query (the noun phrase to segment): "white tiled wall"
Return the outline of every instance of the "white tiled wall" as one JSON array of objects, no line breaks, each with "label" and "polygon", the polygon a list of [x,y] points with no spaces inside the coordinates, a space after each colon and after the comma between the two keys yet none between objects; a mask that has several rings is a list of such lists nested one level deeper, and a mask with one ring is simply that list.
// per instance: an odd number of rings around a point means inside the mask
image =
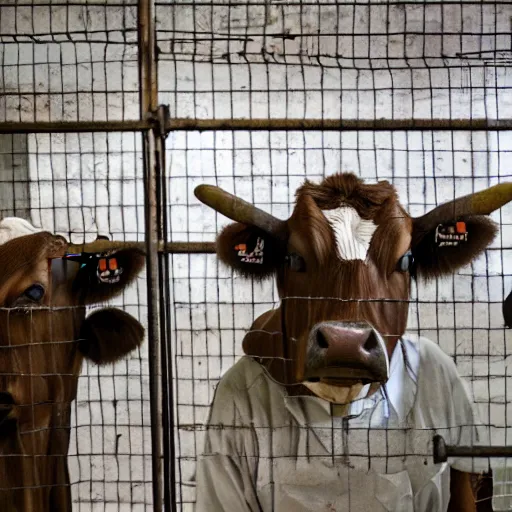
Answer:
[{"label": "white tiled wall", "polygon": [[[344,3],[256,2],[229,6],[220,2],[157,2],[160,102],[170,104],[171,116],[207,118],[271,117],[388,119],[512,118],[510,59],[512,5],[464,1],[447,5],[437,2],[390,3],[381,1]],[[284,219],[289,214],[294,192],[305,177],[316,180],[335,171],[352,171],[370,180],[392,180],[411,215],[418,215],[441,202],[512,178],[509,166],[512,132],[306,132],[221,132],[172,132],[167,139],[171,239],[178,241],[212,240],[226,220],[198,203],[192,192],[198,183],[215,183]],[[13,0],[0,5],[0,88],[0,120],[124,120],[138,117],[136,30],[136,1],[111,1],[107,9],[96,1],[45,6],[43,0],[31,0],[15,7]],[[194,500],[193,473],[202,444],[202,429],[218,378],[241,354],[241,341],[253,318],[277,302],[273,283],[247,283],[218,265],[213,255],[173,255],[172,260],[173,321],[178,431],[179,499],[189,511]],[[142,240],[144,231],[141,138],[133,134],[37,134],[28,137],[26,172],[16,203],[27,197],[32,222],[80,241],[104,233],[115,239]],[[509,379],[510,330],[504,330],[500,303],[511,290],[512,210],[510,205],[492,217],[502,224],[500,234],[486,255],[454,277],[414,290],[409,326],[437,341],[456,361],[461,373],[470,379],[483,421],[493,424],[493,443],[510,443]],[[70,461],[76,510],[148,510],[151,505],[147,344],[140,354],[107,370],[85,367],[76,404]],[[143,278],[119,303],[145,322],[145,282]],[[497,477],[497,493],[506,492]],[[11,154],[3,143],[0,153]]]}]

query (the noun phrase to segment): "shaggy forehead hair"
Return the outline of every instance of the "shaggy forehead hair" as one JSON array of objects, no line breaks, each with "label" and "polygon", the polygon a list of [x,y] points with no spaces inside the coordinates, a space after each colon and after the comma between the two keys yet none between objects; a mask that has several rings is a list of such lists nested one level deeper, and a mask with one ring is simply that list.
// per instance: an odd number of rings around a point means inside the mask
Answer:
[{"label": "shaggy forehead hair", "polygon": [[24,272],[29,271],[36,264],[45,259],[51,259],[62,256],[66,243],[63,238],[41,230],[33,226],[27,221],[23,219],[7,217],[0,221],[0,287],[4,285],[15,273],[20,271]]},{"label": "shaggy forehead hair", "polygon": [[[368,255],[384,273],[390,272],[396,262],[396,245],[403,234],[404,224],[410,217],[400,205],[395,188],[385,180],[376,184],[366,184],[353,174],[337,174],[326,178],[319,184],[307,181],[296,192],[297,201],[293,216],[298,222],[300,230],[306,229],[308,238],[310,239],[319,264],[324,264],[335,254],[346,256],[341,261],[348,259],[346,252],[340,251],[340,246],[336,231],[336,218],[343,214],[343,207],[353,210],[362,221],[359,234],[362,241],[369,244]],[[375,226],[370,229],[368,220]],[[339,226],[339,230],[343,231],[343,226]]]},{"label": "shaggy forehead hair", "polygon": [[382,181],[376,184],[366,184],[353,174],[336,174],[326,178],[319,184],[306,181],[296,192],[297,202],[300,202],[301,198],[306,195],[310,196],[321,210],[329,210],[337,208],[344,204],[353,207],[362,219],[369,220],[376,220],[377,215],[384,205],[398,202],[398,198],[394,187],[386,181]]}]

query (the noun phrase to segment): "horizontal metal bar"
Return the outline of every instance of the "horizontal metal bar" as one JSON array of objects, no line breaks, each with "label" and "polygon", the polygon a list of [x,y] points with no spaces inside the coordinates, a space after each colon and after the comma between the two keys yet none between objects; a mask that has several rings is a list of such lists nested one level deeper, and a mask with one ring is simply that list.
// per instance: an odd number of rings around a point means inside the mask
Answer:
[{"label": "horizontal metal bar", "polygon": [[159,248],[159,252],[174,253],[208,253],[212,254],[216,253],[216,246],[214,242],[167,242],[164,248]]},{"label": "horizontal metal bar", "polygon": [[[82,244],[69,244],[67,249],[68,253],[92,252],[91,253],[130,248],[137,248],[146,252],[146,242],[129,242],[101,240],[97,240],[93,242]],[[164,244],[160,241],[158,248],[158,252],[170,253],[174,254],[178,253],[215,253],[215,242],[168,242]]]},{"label": "horizontal metal bar", "polygon": [[278,131],[302,131],[311,130],[328,131],[377,130],[381,131],[404,130],[512,130],[512,119],[493,120],[485,119],[402,119],[397,120],[389,119],[364,120],[352,119],[222,119],[186,119],[171,119],[167,128],[171,131],[186,130],[208,131],[219,130]]},{"label": "horizontal metal bar", "polygon": [[435,464],[446,462],[449,457],[512,457],[512,446],[455,446],[447,445],[441,435],[435,435],[433,441],[433,456]]},{"label": "horizontal metal bar", "polygon": [[[418,0],[390,0],[383,4],[382,0],[354,0],[334,3],[320,2],[317,0],[287,0],[286,4],[279,0],[256,0],[250,2],[249,7],[255,6],[280,7],[307,5],[318,7],[323,7],[338,8],[341,6],[351,6],[366,7],[374,5],[377,6],[402,6],[407,5],[418,6]],[[99,6],[107,8],[116,8],[120,6],[137,6],[137,0],[130,1],[105,3],[105,0],[83,0],[79,1],[73,0],[69,2],[49,0],[45,2],[36,3],[37,6],[63,7],[76,6],[82,7]],[[438,0],[423,0],[420,5],[422,7],[428,6],[442,8],[443,5],[453,5],[462,6],[473,5],[482,6],[482,0],[443,0],[442,3]],[[234,7],[238,7],[241,5],[239,1],[209,0],[211,1],[201,1],[201,6]],[[170,3],[168,1],[156,1],[154,6],[174,8],[184,6],[195,6],[198,4],[192,0],[181,2],[178,5]],[[24,0],[19,2],[15,7],[30,6],[35,4],[30,0]],[[493,0],[491,6],[496,5],[509,5],[510,0]],[[6,6],[0,5],[0,7],[12,7],[8,3]]]},{"label": "horizontal metal bar", "polygon": [[[169,131],[214,131],[218,130],[269,131],[383,131],[410,130],[480,130],[489,131],[512,130],[512,119],[502,119],[498,120],[486,119],[401,119],[397,120],[389,119],[366,120],[348,119],[211,119],[176,118],[170,120],[165,128]],[[91,132],[142,131],[150,129],[155,121],[147,120],[107,121],[71,121],[39,122],[8,122],[0,123],[0,133],[32,133]]]},{"label": "horizontal metal bar", "polygon": [[[270,1],[268,0],[257,0],[251,1],[248,7],[258,6],[275,7],[282,7],[308,5],[320,8],[325,8],[336,9],[341,7],[354,6],[365,8],[373,5],[382,7],[395,6],[401,7],[408,5],[418,8],[418,0],[389,0],[384,4],[382,0],[346,1],[334,3],[320,2],[317,0],[287,0],[285,3],[279,0]],[[441,9],[444,5],[451,5],[464,6],[471,5],[482,6],[482,0],[441,0],[423,0],[419,7],[437,7]],[[240,2],[219,0],[203,1],[200,6],[213,6],[225,8],[241,6]],[[176,8],[177,6],[166,1],[156,1],[155,5],[161,7],[167,7]],[[192,0],[189,0],[179,3],[179,7],[186,6],[194,6],[198,4]],[[493,0],[492,5],[509,5],[510,0]]]},{"label": "horizontal metal bar", "polygon": [[124,121],[63,121],[41,122],[0,122],[0,133],[42,133],[83,132],[130,132],[147,130],[151,128],[152,122],[148,120],[128,120]]}]

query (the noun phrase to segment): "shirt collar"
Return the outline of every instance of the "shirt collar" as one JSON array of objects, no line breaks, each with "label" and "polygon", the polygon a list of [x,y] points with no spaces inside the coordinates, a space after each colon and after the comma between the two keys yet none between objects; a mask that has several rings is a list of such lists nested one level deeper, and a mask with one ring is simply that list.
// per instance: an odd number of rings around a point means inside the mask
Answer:
[{"label": "shirt collar", "polygon": [[[386,390],[390,404],[397,415],[400,422],[404,422],[408,415],[414,404],[417,390],[417,380],[420,358],[417,344],[412,342],[406,338],[402,338],[394,351],[390,365],[390,377],[386,385]],[[387,408],[387,417],[389,417],[389,409]]]}]

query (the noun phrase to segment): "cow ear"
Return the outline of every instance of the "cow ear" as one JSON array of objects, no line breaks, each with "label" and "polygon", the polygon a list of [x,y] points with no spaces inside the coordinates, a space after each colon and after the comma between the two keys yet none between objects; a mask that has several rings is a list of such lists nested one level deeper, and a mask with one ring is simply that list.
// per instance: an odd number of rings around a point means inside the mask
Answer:
[{"label": "cow ear", "polygon": [[216,245],[217,255],[221,261],[244,277],[253,277],[260,280],[271,277],[276,271],[281,262],[284,261],[284,252],[278,239],[259,228],[236,222],[226,226],[217,238]]},{"label": "cow ear", "polygon": [[143,252],[136,248],[128,248],[103,254],[95,255],[82,264],[73,282],[73,290],[84,304],[92,304],[102,302],[113,298],[121,294],[124,289],[133,282],[144,266],[145,256]]},{"label": "cow ear", "polygon": [[452,274],[478,257],[492,242],[498,230],[495,222],[485,215],[474,215],[459,218],[457,222],[449,221],[445,223],[440,223],[428,229],[414,218],[411,247],[415,264],[415,274],[425,280],[429,280],[444,275]]},{"label": "cow ear", "polygon": [[144,328],[135,318],[123,311],[115,308],[107,308],[95,311],[86,318],[81,326],[80,335],[79,349],[86,358],[97,364],[107,364],[116,362],[141,345],[144,337]]}]

